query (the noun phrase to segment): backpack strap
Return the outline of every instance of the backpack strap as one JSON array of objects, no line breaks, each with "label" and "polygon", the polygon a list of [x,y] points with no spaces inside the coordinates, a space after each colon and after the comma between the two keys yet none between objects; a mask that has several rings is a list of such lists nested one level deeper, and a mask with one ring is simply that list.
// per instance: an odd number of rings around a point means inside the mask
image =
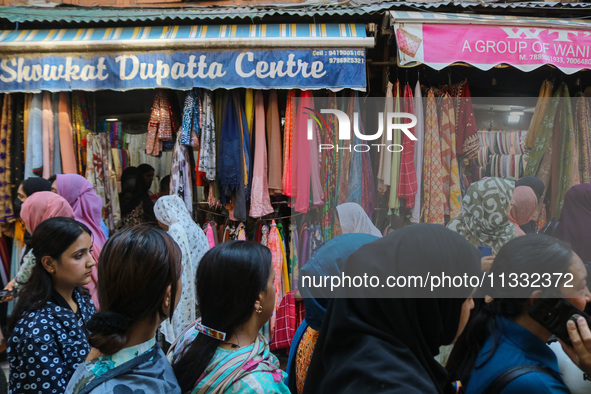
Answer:
[{"label": "backpack strap", "polygon": [[535,372],[547,374],[561,381],[560,376],[553,370],[549,368],[531,364],[532,365],[522,365],[516,366],[507,370],[497,377],[493,381],[483,392],[483,394],[493,394],[500,393],[504,387],[514,380],[523,375]]}]

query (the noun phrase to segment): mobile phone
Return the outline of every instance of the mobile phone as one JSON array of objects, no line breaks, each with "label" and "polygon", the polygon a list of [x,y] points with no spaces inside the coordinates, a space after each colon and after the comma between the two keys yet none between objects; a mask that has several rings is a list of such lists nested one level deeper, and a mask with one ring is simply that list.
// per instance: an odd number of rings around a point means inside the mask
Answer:
[{"label": "mobile phone", "polygon": [[555,298],[545,297],[537,300],[528,311],[529,315],[536,321],[562,341],[567,344],[572,346],[568,332],[566,327],[568,320],[572,320],[576,323],[577,317],[584,317],[591,327],[591,317],[579,309],[566,299],[562,298]]},{"label": "mobile phone", "polygon": [[479,245],[478,248],[481,252],[481,258],[486,257],[492,255],[492,248],[488,246]]}]

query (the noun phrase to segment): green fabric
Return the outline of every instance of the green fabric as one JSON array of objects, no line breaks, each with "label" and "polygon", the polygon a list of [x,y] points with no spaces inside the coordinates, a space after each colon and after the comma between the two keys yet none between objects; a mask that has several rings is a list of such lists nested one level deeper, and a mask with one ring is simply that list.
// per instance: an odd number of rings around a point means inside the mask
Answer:
[{"label": "green fabric", "polygon": [[558,181],[558,189],[555,201],[552,201],[552,217],[559,218],[564,201],[564,197],[566,193],[573,185],[573,175],[575,160],[575,134],[572,108],[568,86],[563,83],[558,90],[560,95],[563,99],[560,104],[559,108],[560,126],[561,133],[559,141],[559,167],[558,172],[559,176]]},{"label": "green fabric", "polygon": [[524,176],[536,176],[544,155],[548,149],[552,136],[554,121],[560,100],[560,89],[557,89],[553,97],[549,99],[547,109],[537,132],[534,144],[531,150],[526,168],[524,172]]}]

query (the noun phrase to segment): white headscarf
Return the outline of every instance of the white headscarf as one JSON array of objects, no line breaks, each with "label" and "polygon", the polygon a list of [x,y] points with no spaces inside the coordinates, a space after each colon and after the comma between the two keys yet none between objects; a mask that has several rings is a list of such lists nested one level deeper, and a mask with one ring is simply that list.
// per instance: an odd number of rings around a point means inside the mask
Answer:
[{"label": "white headscarf", "polygon": [[195,279],[198,265],[202,257],[209,249],[209,244],[206,236],[203,231],[192,219],[182,199],[175,195],[168,195],[158,199],[154,207],[154,212],[158,221],[169,226],[168,233],[179,246],[182,252],[182,262],[183,268],[182,279],[182,293],[178,305],[174,311],[172,323],[167,319],[161,324],[160,329],[168,343],[172,343],[181,334],[185,327],[195,321],[195,310],[197,303],[196,296]]},{"label": "white headscarf", "polygon": [[381,233],[373,224],[368,216],[360,205],[352,202],[351,202],[341,204],[336,207],[341,228],[343,234],[350,233],[363,233],[379,237],[383,237]]}]

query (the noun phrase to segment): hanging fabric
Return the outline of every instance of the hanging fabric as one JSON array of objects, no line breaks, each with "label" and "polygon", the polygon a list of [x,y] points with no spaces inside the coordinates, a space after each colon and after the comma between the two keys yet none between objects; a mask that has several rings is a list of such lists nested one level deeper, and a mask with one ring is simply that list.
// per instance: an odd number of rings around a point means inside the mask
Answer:
[{"label": "hanging fabric", "polygon": [[575,145],[576,138],[574,131],[572,108],[569,91],[567,85],[563,83],[559,88],[561,100],[555,122],[558,127],[554,128],[555,137],[558,144],[553,144],[553,151],[557,153],[553,157],[552,184],[552,217],[556,218],[560,217],[565,194],[575,184],[577,180],[573,178],[574,169],[578,168],[578,164],[575,160],[575,154],[576,150]]},{"label": "hanging fabric", "polygon": [[454,86],[451,90],[455,92],[456,102],[456,151],[457,155],[462,155],[468,158],[472,157],[476,154],[479,144],[477,133],[477,128],[472,105],[472,101],[468,82],[464,81]]},{"label": "hanging fabric", "polygon": [[439,128],[434,90],[432,88],[428,91],[426,103],[425,126],[425,153],[424,171],[423,175],[424,179],[424,216],[423,221],[427,223],[432,223],[445,224],[444,209],[445,194],[442,179],[441,146]]},{"label": "hanging fabric", "polygon": [[[338,160],[339,154],[333,149],[322,150],[322,171],[325,187],[324,186],[325,196],[325,202],[322,208],[322,221],[324,233],[323,235],[325,240],[329,240],[333,238],[333,229],[335,210],[337,203],[337,187],[339,163]],[[337,120],[334,116],[327,119],[327,129],[322,137],[322,143],[334,146],[338,146],[338,125]],[[337,100],[335,92],[330,92],[328,98],[328,109],[337,109]]]},{"label": "hanging fabric", "polygon": [[62,169],[60,136],[59,123],[59,93],[52,93],[51,96],[52,111],[53,125],[53,144],[52,149],[53,153],[52,168],[52,174],[62,174]]},{"label": "hanging fabric", "polygon": [[269,195],[269,190],[267,180],[267,152],[265,136],[265,114],[264,101],[262,91],[257,91],[254,96],[255,117],[254,124],[256,136],[255,137],[255,144],[254,155],[255,159],[253,171],[253,179],[251,195],[250,217],[257,218],[270,214],[274,212]]},{"label": "hanging fabric", "polygon": [[[379,154],[378,181],[378,190],[381,195],[385,194],[390,186],[391,171],[392,163],[392,154],[386,149],[382,149]],[[393,84],[389,81],[387,82],[386,94],[383,124],[387,124],[387,119],[388,113],[394,109],[393,94]],[[388,135],[385,131],[382,135],[381,144],[385,146],[389,145]]]},{"label": "hanging fabric", "polygon": [[[321,181],[321,159],[319,153],[319,148],[321,139],[320,134],[320,129],[314,124],[312,140],[308,141],[307,142],[310,158],[310,173],[311,189],[312,193],[311,197],[312,205],[317,206],[323,204],[325,197],[323,189],[323,181]],[[314,103],[312,94],[310,91],[310,105],[308,108],[314,109],[313,105]],[[302,128],[300,132],[304,131]]]},{"label": "hanging fabric", "polygon": [[215,128],[214,113],[212,105],[212,92],[208,90],[201,90],[202,104],[202,116],[200,153],[198,170],[205,173],[206,177],[210,182],[216,179],[216,141]]},{"label": "hanging fabric", "polygon": [[239,146],[240,175],[239,180],[240,183],[234,198],[234,208],[232,212],[234,216],[234,220],[241,221],[246,221],[247,217],[247,201],[250,197],[251,184],[250,181],[251,174],[250,145],[250,138],[244,105],[238,92],[234,92],[233,97],[236,114],[238,120]]},{"label": "hanging fabric", "polygon": [[283,194],[289,197],[294,197],[292,194],[292,158],[294,155],[296,141],[294,138],[295,123],[297,111],[296,110],[296,94],[295,90],[290,90],[287,95],[287,101],[284,132],[284,149],[282,181]]},{"label": "hanging fabric", "polygon": [[86,164],[87,160],[86,156],[87,152],[86,145],[87,147],[87,137],[91,130],[89,129],[90,125],[88,118],[88,113],[86,107],[86,102],[84,92],[74,92],[72,95],[72,109],[73,131],[74,129],[77,156],[78,170],[78,174],[83,174],[84,168]]},{"label": "hanging fabric", "polygon": [[[43,105],[42,94],[33,94],[32,97],[29,109],[26,156],[25,167],[25,179],[35,176],[41,176],[43,172]],[[73,148],[71,157],[73,158]],[[70,142],[71,140],[71,132],[70,134]]]},{"label": "hanging fabric", "polygon": [[43,123],[42,133],[43,149],[43,172],[42,177],[47,179],[52,175],[53,159],[53,145],[54,132],[53,127],[54,125],[53,112],[50,92],[46,91],[42,93],[43,107],[42,111],[43,111],[42,119]]},{"label": "hanging fabric", "polygon": [[163,146],[163,141],[168,141],[172,140],[172,134],[173,130],[170,105],[167,92],[162,91],[157,91],[154,98],[150,117],[148,125],[148,135],[146,145],[146,153],[153,156],[157,156],[161,153]]},{"label": "hanging fabric", "polygon": [[[398,192],[398,197],[405,200],[405,208],[413,208],[415,203],[415,196],[418,190],[416,170],[414,161],[415,149],[415,141],[410,139],[405,133],[402,141],[403,150],[401,155],[400,178]],[[413,95],[411,87],[407,84],[404,90],[404,112],[412,114],[416,116],[414,109]],[[414,134],[416,129],[412,128],[409,131]]]},{"label": "hanging fabric", "polygon": [[547,109],[550,101],[550,97],[552,97],[552,93],[553,87],[552,82],[546,80],[542,84],[532,119],[530,123],[525,141],[525,147],[528,152],[532,149],[538,132]]},{"label": "hanging fabric", "polygon": [[182,117],[181,130],[180,129],[181,137],[181,144],[194,147],[198,147],[198,137],[200,133],[200,117],[199,94],[199,89],[195,88],[188,92],[185,98]]},{"label": "hanging fabric", "polygon": [[[305,213],[308,211],[310,199],[311,160],[310,153],[310,142],[307,138],[307,121],[309,117],[305,112],[305,108],[309,107],[313,104],[310,91],[302,91],[299,100],[295,123],[295,138],[296,152],[297,156],[295,158],[296,162],[293,166],[293,175],[296,181],[295,196],[296,200],[295,205],[295,211]],[[314,125],[314,129],[316,132],[316,126]]]},{"label": "hanging fabric", "polygon": [[4,94],[2,105],[2,109],[0,123],[0,223],[9,223],[14,221],[11,190],[11,163],[10,150],[11,142],[10,137],[12,133],[13,125],[13,115],[12,98],[10,94]]},{"label": "hanging fabric", "polygon": [[266,128],[267,142],[269,147],[268,158],[268,187],[270,195],[281,194],[282,186],[282,157],[281,134],[280,115],[279,117],[277,91],[275,90],[270,90],[266,120]]},{"label": "hanging fabric", "polygon": [[275,330],[276,316],[276,312],[285,294],[285,289],[283,279],[283,257],[281,249],[281,241],[275,221],[273,219],[268,238],[268,246],[271,251],[272,255],[273,268],[275,273],[274,285],[275,297],[275,306],[270,321],[270,335],[273,336]]},{"label": "hanging fabric", "polygon": [[420,81],[417,80],[415,88],[414,103],[415,115],[417,118],[417,124],[414,129],[417,140],[415,143],[414,159],[418,189],[415,197],[415,201],[411,216],[411,223],[419,223],[421,216],[422,200],[423,170],[424,136],[424,121],[423,100],[421,90]]},{"label": "hanging fabric", "polygon": [[72,134],[72,127],[70,110],[69,97],[67,92],[59,92],[59,101],[58,105],[59,111],[59,137],[62,162],[62,172],[65,174],[76,174],[77,170],[76,159],[75,161],[76,154],[74,150],[74,146]]},{"label": "hanging fabric", "polygon": [[[390,187],[390,193],[388,206],[390,214],[399,214],[400,200],[398,197],[398,190],[400,177],[401,159],[401,153],[396,151],[392,153]],[[401,112],[401,91],[400,82],[396,81],[394,85],[393,94],[394,112],[399,113]],[[392,143],[394,146],[401,145],[402,141],[401,131],[397,129],[392,132]],[[401,123],[400,119],[395,119],[395,123]]]},{"label": "hanging fabric", "polygon": [[588,100],[581,94],[575,98],[575,122],[574,124],[577,137],[578,147],[580,183],[587,183],[591,182],[591,109]]},{"label": "hanging fabric", "polygon": [[18,188],[23,179],[24,169],[24,152],[25,148],[24,139],[25,132],[24,125],[24,119],[25,95],[13,95],[11,98],[13,102],[13,127],[10,131],[9,137],[10,141],[10,148],[9,152],[10,160],[10,173],[11,195],[16,197]]},{"label": "hanging fabric", "polygon": [[191,169],[188,147],[180,143],[180,139],[181,133],[177,133],[177,139],[174,147],[171,172],[170,194],[179,196],[184,202],[187,209],[192,217],[193,209],[193,197],[192,192]]}]

